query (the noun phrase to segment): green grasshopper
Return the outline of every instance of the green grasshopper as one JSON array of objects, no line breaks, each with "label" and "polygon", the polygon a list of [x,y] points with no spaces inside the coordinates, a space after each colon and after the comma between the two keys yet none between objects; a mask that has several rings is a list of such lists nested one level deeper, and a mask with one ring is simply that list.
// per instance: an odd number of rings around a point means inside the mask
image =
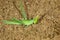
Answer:
[{"label": "green grasshopper", "polygon": [[23,25],[21,24],[26,25],[27,25],[27,26],[32,24],[36,24],[38,21],[38,16],[35,17],[35,18],[28,20],[22,19],[24,20],[18,20],[15,18],[13,18],[13,19],[9,21],[8,20],[4,20],[2,21],[6,24],[12,24]]},{"label": "green grasshopper", "polygon": [[38,21],[39,17],[38,14],[35,18],[31,19],[27,19],[27,16],[25,11],[24,8],[22,1],[23,0],[20,0],[20,10],[24,19],[23,20],[19,20],[15,18],[11,19],[10,21],[8,20],[3,20],[3,23],[8,24],[13,24],[22,25],[26,25],[27,26],[32,24],[36,24]]}]

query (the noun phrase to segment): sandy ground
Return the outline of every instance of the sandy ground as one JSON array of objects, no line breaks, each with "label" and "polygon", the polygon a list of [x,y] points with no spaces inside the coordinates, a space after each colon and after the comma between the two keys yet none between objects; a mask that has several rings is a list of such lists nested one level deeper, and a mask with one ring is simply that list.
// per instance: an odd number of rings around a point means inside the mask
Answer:
[{"label": "sandy ground", "polygon": [[[40,15],[40,19],[37,24],[35,24],[31,25],[26,28],[24,26],[20,25],[7,25],[5,24],[0,21],[0,40],[60,40],[60,0],[23,0],[26,11],[28,15],[29,20],[30,19],[36,16],[36,15]],[[23,18],[21,17],[21,13],[15,8],[17,7],[19,10],[20,4],[20,0],[0,0],[0,20],[6,20],[4,19],[9,20],[14,17],[18,19],[19,19]],[[14,4],[17,6],[15,7]],[[16,2],[14,3],[12,2]],[[44,15],[45,14],[47,15]],[[42,17],[43,17],[43,18],[42,19]]]}]

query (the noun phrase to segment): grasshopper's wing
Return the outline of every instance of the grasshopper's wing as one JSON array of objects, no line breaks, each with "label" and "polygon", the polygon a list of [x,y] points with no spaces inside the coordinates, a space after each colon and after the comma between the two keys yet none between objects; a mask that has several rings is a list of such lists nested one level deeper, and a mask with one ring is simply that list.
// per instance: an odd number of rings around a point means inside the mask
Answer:
[{"label": "grasshopper's wing", "polygon": [[8,24],[22,24],[22,21],[20,20],[18,20],[14,18],[15,19],[9,20],[11,21],[5,20],[3,20],[3,23]]},{"label": "grasshopper's wing", "polygon": [[19,22],[13,21],[3,20],[3,23],[8,24],[22,24]]},{"label": "grasshopper's wing", "polygon": [[14,18],[11,20],[17,22],[22,23],[22,20],[19,20],[15,18]]}]

